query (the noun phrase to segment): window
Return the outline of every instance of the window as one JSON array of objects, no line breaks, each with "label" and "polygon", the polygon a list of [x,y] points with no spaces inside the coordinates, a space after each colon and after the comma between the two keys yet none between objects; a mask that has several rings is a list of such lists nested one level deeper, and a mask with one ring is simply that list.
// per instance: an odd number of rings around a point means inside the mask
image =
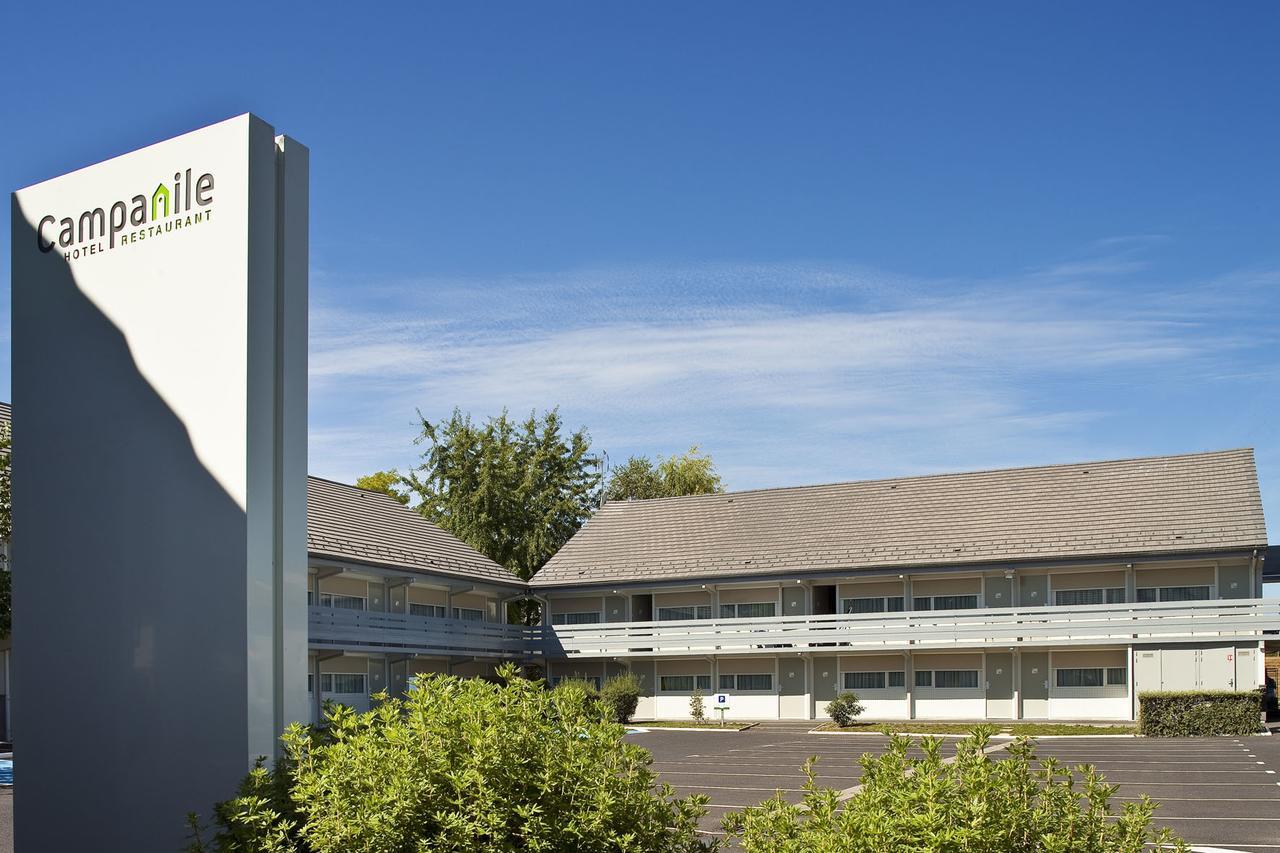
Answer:
[{"label": "window", "polygon": [[1187,586],[1181,587],[1137,588],[1137,601],[1141,603],[1194,601],[1199,600],[1209,600],[1211,590],[1210,586]]},{"label": "window", "polygon": [[366,692],[365,681],[366,673],[321,673],[321,693],[362,694]]},{"label": "window", "polygon": [[1096,605],[1125,602],[1125,592],[1124,588],[1059,590],[1054,591],[1056,605],[1063,606]]},{"label": "window", "polygon": [[1128,682],[1127,671],[1127,667],[1112,667],[1106,669],[1106,682],[1108,686],[1127,686]]},{"label": "window", "polygon": [[776,616],[776,602],[765,602],[763,603],[725,604],[720,605],[720,618],[767,618]]},{"label": "window", "polygon": [[975,609],[978,607],[978,595],[954,595],[952,596],[935,596],[933,609],[938,610]]},{"label": "window", "polygon": [[697,605],[695,606],[674,606],[657,608],[657,621],[677,620],[712,619],[712,609],[710,605]]},{"label": "window", "polygon": [[904,608],[904,597],[900,596],[893,597],[867,597],[842,599],[842,609],[845,614],[853,614],[891,612],[902,612]]},{"label": "window", "polygon": [[711,691],[711,675],[671,675],[659,677],[659,689],[664,692],[691,692],[695,689],[706,691]]},{"label": "window", "polygon": [[551,623],[554,625],[570,625],[593,624],[601,622],[600,612],[591,611],[589,612],[579,612],[556,614],[551,615]]},{"label": "window", "polygon": [[719,678],[719,690],[728,691],[764,691],[773,690],[772,674],[722,674]]},{"label": "window", "polygon": [[366,610],[366,600],[364,597],[348,595],[327,593],[320,592],[320,606],[338,609],[361,610]]},{"label": "window", "polygon": [[1056,685],[1060,688],[1103,687],[1104,670],[1100,668],[1067,668],[1056,670]]},{"label": "window", "polygon": [[847,672],[843,674],[843,684],[845,690],[873,690],[889,688],[902,688],[904,684],[904,673],[900,671],[893,671],[889,672]]},{"label": "window", "polygon": [[455,607],[453,610],[453,618],[465,621],[483,621],[484,617],[484,613],[482,609],[464,608]]},{"label": "window", "polygon": [[939,689],[972,689],[978,687],[978,671],[974,670],[918,670],[915,674],[915,686],[920,687],[931,687]]},{"label": "window", "polygon": [[886,685],[885,672],[845,672],[843,678],[844,688],[848,690],[859,690],[884,689]]},{"label": "window", "polygon": [[931,610],[943,610],[974,609],[978,608],[978,595],[972,595],[926,596],[913,598],[913,609],[926,611]]},{"label": "window", "polygon": [[978,670],[936,670],[934,674],[934,687],[942,689],[978,688]]},{"label": "window", "polygon": [[446,614],[446,609],[444,606],[428,604],[422,604],[410,602],[409,606],[411,615],[423,616],[435,618],[445,618]]}]

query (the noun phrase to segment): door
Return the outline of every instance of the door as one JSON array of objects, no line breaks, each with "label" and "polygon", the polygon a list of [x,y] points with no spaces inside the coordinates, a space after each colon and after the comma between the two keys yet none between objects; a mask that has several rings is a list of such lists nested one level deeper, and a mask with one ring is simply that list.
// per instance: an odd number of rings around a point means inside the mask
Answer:
[{"label": "door", "polygon": [[984,582],[985,586],[984,602],[986,607],[1007,607],[1012,606],[1012,580],[1004,577],[987,577]]},{"label": "door", "polygon": [[1026,719],[1046,719],[1049,714],[1048,702],[1049,688],[1048,652],[1021,652],[1020,674],[1022,717]]},{"label": "door", "polygon": [[780,688],[779,709],[779,717],[783,719],[808,719],[810,703],[807,690],[805,669],[806,661],[800,657],[792,657],[778,659]]},{"label": "door", "polygon": [[833,657],[815,657],[812,661],[813,683],[813,693],[816,717],[821,718],[825,716],[825,705],[836,697],[838,677],[837,659]]},{"label": "door", "polygon": [[1013,717],[1013,657],[1011,653],[988,653],[985,657],[986,679],[986,714],[987,718],[1008,719]]},{"label": "door", "polygon": [[1206,690],[1235,690],[1235,649],[1231,647],[1202,649],[1200,653],[1200,679],[1199,688]]},{"label": "door", "polygon": [[1019,607],[1045,606],[1052,603],[1048,601],[1048,575],[1039,575],[1037,576],[1022,576],[1018,577],[1019,585]]},{"label": "door", "polygon": [[633,620],[642,622],[653,621],[652,594],[641,594],[634,596],[632,600],[633,614]]}]

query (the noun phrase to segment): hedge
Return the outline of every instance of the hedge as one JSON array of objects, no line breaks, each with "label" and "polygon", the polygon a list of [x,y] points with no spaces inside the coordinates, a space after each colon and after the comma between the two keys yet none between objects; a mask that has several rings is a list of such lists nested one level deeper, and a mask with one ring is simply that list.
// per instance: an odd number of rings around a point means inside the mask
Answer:
[{"label": "hedge", "polygon": [[1152,737],[1188,737],[1226,735],[1236,736],[1254,734],[1260,730],[1261,698],[1257,691],[1179,691],[1175,692],[1145,692],[1139,694],[1139,734]]}]

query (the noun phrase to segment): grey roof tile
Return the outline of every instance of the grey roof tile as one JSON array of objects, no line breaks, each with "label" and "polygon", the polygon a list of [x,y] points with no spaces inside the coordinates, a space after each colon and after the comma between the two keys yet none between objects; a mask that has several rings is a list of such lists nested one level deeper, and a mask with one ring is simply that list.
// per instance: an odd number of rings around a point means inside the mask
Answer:
[{"label": "grey roof tile", "polygon": [[473,580],[516,586],[525,585],[518,576],[473,549],[411,509],[385,494],[315,477],[307,477],[308,550],[311,555],[376,564],[391,568],[451,575]]},{"label": "grey roof tile", "polygon": [[1244,548],[1266,545],[1266,535],[1253,451],[1239,450],[856,482],[606,504],[533,579],[532,586],[759,575],[783,571],[863,570],[912,565],[938,565],[1053,558],[1081,558]]}]

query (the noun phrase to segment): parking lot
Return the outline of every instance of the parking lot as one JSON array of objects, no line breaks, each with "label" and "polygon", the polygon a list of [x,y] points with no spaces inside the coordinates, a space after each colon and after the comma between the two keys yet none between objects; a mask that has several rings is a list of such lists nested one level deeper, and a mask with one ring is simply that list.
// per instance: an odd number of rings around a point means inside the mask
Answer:
[{"label": "parking lot", "polygon": [[[1155,818],[1192,844],[1263,853],[1280,850],[1280,737],[1156,740],[1136,738],[1062,738],[1041,740],[1037,752],[1043,757],[1053,755],[1069,765],[1094,764],[1111,783],[1120,785],[1116,804],[1147,794],[1161,803]],[[629,737],[654,754],[654,769],[682,795],[699,792],[710,796],[710,811],[703,828],[715,832],[724,813],[766,799],[779,789],[793,802],[801,799],[804,780],[801,765],[809,755],[819,755],[818,778],[825,785],[843,790],[859,784],[859,755],[883,752],[887,739],[874,735],[807,735],[807,725],[767,724],[741,732],[692,732],[655,730]]]}]

